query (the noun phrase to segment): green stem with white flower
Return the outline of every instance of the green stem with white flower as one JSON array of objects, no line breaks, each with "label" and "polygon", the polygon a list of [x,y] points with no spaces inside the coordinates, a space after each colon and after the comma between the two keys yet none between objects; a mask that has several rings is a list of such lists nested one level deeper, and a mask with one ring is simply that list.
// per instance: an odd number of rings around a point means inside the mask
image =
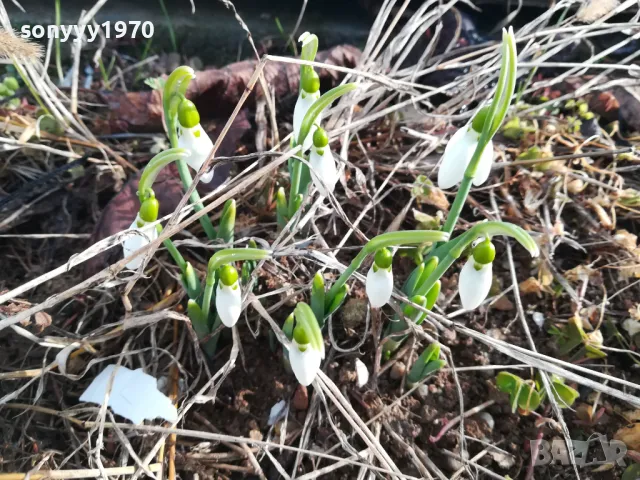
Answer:
[{"label": "green stem with white flower", "polygon": [[440,231],[418,230],[414,231],[403,231],[384,233],[370,240],[360,251],[350,264],[348,268],[343,272],[327,293],[325,297],[325,305],[331,305],[334,299],[351,276],[360,266],[367,257],[380,249],[388,247],[404,245],[421,245],[427,243],[432,243],[446,241],[449,237],[448,233]]},{"label": "green stem with white flower", "polygon": [[474,179],[482,153],[505,119],[509,107],[515,90],[516,78],[516,67],[517,55],[514,35],[506,32],[503,36],[502,51],[502,64],[494,97],[484,121],[477,147],[465,171],[463,179],[442,230],[451,234],[456,225],[469,193]]},{"label": "green stem with white flower", "polygon": [[454,240],[442,246],[440,252],[436,251],[441,259],[431,274],[423,281],[421,285],[417,285],[413,293],[415,295],[426,295],[435,284],[444,274],[455,261],[460,257],[467,247],[473,243],[477,238],[494,236],[499,235],[511,237],[520,243],[534,257],[539,256],[539,249],[536,243],[526,231],[517,225],[505,222],[483,222],[474,226]]},{"label": "green stem with white flower", "polygon": [[[348,83],[350,84],[341,85],[330,90],[324,94],[311,105],[304,118],[298,136],[293,138],[292,147],[303,145],[305,140],[319,116],[330,104],[345,94],[357,88],[356,83]],[[305,196],[309,185],[310,175],[305,173],[306,166],[298,159],[292,158],[290,171],[291,175],[291,179],[290,194],[288,204],[288,214],[290,219],[295,214],[299,207],[300,201],[299,195]],[[303,69],[300,76],[303,78],[307,71]]]},{"label": "green stem with white flower", "polygon": [[255,248],[233,248],[218,251],[211,257],[208,263],[206,281],[204,290],[202,307],[203,313],[206,312],[206,317],[208,317],[213,291],[216,281],[216,273],[218,269],[224,265],[233,263],[239,261],[259,261],[267,258],[272,254],[269,251]]},{"label": "green stem with white flower", "polygon": [[[168,136],[172,148],[176,148],[178,144],[177,125],[177,113],[179,102],[184,98],[190,81],[195,78],[195,73],[191,67],[182,66],[175,69],[166,81],[163,93],[163,106]],[[185,191],[189,189],[193,181],[186,162],[184,159],[179,159],[176,163],[179,175]],[[215,239],[217,235],[210,218],[208,215],[202,215],[199,220],[206,234],[209,239]],[[198,193],[195,189],[190,196],[190,201],[197,213],[204,208]]]}]

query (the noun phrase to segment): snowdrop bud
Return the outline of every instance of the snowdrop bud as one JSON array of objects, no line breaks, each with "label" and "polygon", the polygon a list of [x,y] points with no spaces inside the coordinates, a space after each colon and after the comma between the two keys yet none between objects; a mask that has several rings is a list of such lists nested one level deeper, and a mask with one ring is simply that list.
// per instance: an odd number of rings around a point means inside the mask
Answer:
[{"label": "snowdrop bud", "polygon": [[219,279],[216,291],[216,296],[215,300],[216,310],[223,324],[229,328],[234,326],[239,318],[241,311],[242,304],[241,291],[239,283],[237,270],[232,265],[225,265],[219,269]]},{"label": "snowdrop bud", "polygon": [[293,331],[293,339],[291,347],[289,351],[289,361],[292,369],[299,383],[305,386],[311,385],[320,367],[322,357],[322,353],[313,347],[306,331],[298,324]]},{"label": "snowdrop bud", "polygon": [[338,179],[337,167],[330,149],[328,146],[328,137],[323,129],[318,127],[313,136],[313,146],[309,158],[309,162],[311,166],[311,173],[314,184],[322,196],[327,196],[333,192]]},{"label": "snowdrop bud", "polygon": [[[144,247],[159,237],[156,227],[151,225],[143,220],[139,213],[128,229],[137,231],[134,233],[130,233],[128,237],[122,243],[124,257],[127,257],[136,251]],[[127,269],[135,270],[139,268],[142,263],[143,255],[140,255],[125,265]]]},{"label": "snowdrop bud", "polygon": [[474,247],[473,254],[468,260],[461,270],[459,278],[459,290],[461,302],[464,309],[468,310],[472,310],[478,307],[485,300],[489,293],[492,283],[492,263],[495,258],[495,248],[488,238]]},{"label": "snowdrop bud", "polygon": [[[193,102],[183,98],[178,110],[178,119],[181,127],[178,142],[178,147],[183,148],[190,151],[190,156],[186,160],[187,164],[196,171],[199,171],[207,159],[213,148],[213,143],[200,124],[200,116]],[[213,169],[201,176],[201,182],[208,183],[213,179]]]},{"label": "snowdrop bud", "polygon": [[391,266],[392,262],[392,254],[390,250],[386,248],[382,248],[376,252],[374,261],[367,275],[366,282],[366,291],[370,303],[373,308],[380,308],[386,304],[391,297],[393,289],[393,278]]},{"label": "snowdrop bud", "polygon": [[[460,129],[452,136],[446,147],[438,173],[438,186],[442,189],[448,189],[460,183],[477,147],[484,124],[488,119],[489,107],[483,107],[476,115],[471,123]],[[486,182],[490,174],[493,161],[493,143],[490,139],[480,157],[473,181],[474,186],[479,186]]]}]

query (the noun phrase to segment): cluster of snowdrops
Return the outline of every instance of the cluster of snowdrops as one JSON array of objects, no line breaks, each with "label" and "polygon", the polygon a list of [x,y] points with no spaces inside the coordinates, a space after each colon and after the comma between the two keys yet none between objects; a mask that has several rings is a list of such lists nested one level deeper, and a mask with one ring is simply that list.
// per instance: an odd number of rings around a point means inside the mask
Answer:
[{"label": "cluster of snowdrops", "polygon": [[[387,325],[385,351],[387,355],[399,347],[405,339],[408,321],[420,325],[436,302],[440,291],[440,279],[461,256],[469,255],[459,274],[459,295],[464,309],[475,309],[487,298],[492,284],[492,265],[496,252],[491,238],[497,235],[513,237],[534,257],[538,255],[538,246],[526,231],[515,225],[503,222],[480,222],[454,238],[452,234],[471,187],[481,185],[488,179],[493,161],[493,137],[505,119],[515,89],[517,53],[513,30],[503,32],[501,70],[492,99],[484,105],[480,105],[468,124],[458,130],[448,142],[438,172],[438,186],[444,190],[458,186],[456,198],[442,227],[438,230],[397,231],[376,236],[363,247],[351,263],[331,285],[326,285],[321,271],[316,274],[310,286],[309,303],[299,302],[285,323],[283,330],[289,340],[284,348],[292,371],[301,384],[310,385],[315,378],[325,354],[323,331],[326,319],[338,310],[348,295],[347,282],[367,258],[374,258],[366,277],[366,292],[372,308],[381,308],[389,302],[394,290],[393,257],[399,248],[410,246],[420,249],[421,261],[402,286],[401,312]],[[310,64],[317,54],[318,40],[314,34],[304,33],[301,37],[300,89],[293,116],[293,131],[289,164],[290,187],[278,189],[276,196],[277,215],[280,228],[290,228],[297,220],[306,196],[317,194],[324,196],[332,195],[343,164],[331,148],[330,136],[322,127],[323,113],[332,102],[355,89],[357,84],[343,84],[321,95],[319,76]],[[200,173],[200,182],[210,182],[215,170],[210,168],[213,144],[201,125],[197,107],[184,96],[194,72],[189,67],[179,67],[167,78],[163,93],[165,120],[171,148],[155,156],[144,169],[139,185],[140,209],[122,243],[128,269],[143,269],[145,255],[139,250],[156,239],[163,228],[158,220],[159,203],[153,192],[153,182],[160,170],[175,161],[185,190],[193,183],[190,169]],[[243,285],[248,288],[252,271],[260,261],[272,258],[273,252],[250,241],[249,245],[218,250],[210,259],[204,284],[168,238],[163,244],[182,272],[182,281],[189,298],[188,313],[195,331],[202,340],[203,350],[210,355],[216,349],[217,336],[213,334],[221,324],[232,329],[243,310]],[[220,239],[226,244],[233,242],[236,203],[230,199],[224,206],[219,225],[215,228],[207,214],[198,218],[210,240]],[[439,349],[431,348],[421,356],[422,366],[438,355]],[[197,212],[203,207],[195,190],[189,200]]]}]

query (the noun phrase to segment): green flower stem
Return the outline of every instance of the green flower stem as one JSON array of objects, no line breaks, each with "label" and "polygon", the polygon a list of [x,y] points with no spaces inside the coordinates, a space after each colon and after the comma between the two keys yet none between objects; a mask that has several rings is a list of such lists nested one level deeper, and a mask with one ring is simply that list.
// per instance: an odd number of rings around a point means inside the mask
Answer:
[{"label": "green flower stem", "polygon": [[334,88],[328,91],[312,104],[305,116],[301,125],[299,135],[297,139],[294,139],[297,145],[302,145],[308,134],[316,121],[318,115],[334,101],[343,95],[358,88],[356,83],[348,83]]},{"label": "green flower stem", "polygon": [[[442,230],[450,234],[453,232],[472,186],[473,177],[467,176],[468,169],[467,169],[448,215],[447,216],[445,223]],[[471,161],[472,163],[476,157],[478,158],[481,156],[474,153],[474,156]]]},{"label": "green flower stem", "polygon": [[[59,36],[55,36],[55,59],[56,67],[58,75],[59,83],[62,83],[64,76],[61,60],[61,51],[60,40]],[[55,0],[55,19],[56,27],[60,28],[61,20],[61,0]]]},{"label": "green flower stem", "polygon": [[[186,262],[178,250],[173,243],[169,237],[163,241],[163,244],[171,256],[183,273],[186,267]],[[157,225],[157,230],[160,235],[163,229],[161,225]]]},{"label": "green flower stem", "polygon": [[292,172],[290,189],[290,193],[288,205],[288,215],[291,219],[296,212],[296,199],[299,193],[302,174],[302,169],[303,165],[301,161],[296,159],[292,158]]},{"label": "green flower stem", "polygon": [[[180,99],[184,97],[190,81],[195,77],[195,73],[191,67],[182,66],[175,69],[166,81],[163,94],[163,105],[167,130],[170,142],[172,148],[177,148],[178,144],[177,128],[177,110]],[[189,189],[193,181],[187,164],[182,158],[177,161],[177,168],[182,183],[185,190]],[[209,216],[204,214],[199,220],[208,238],[213,239],[217,238],[217,234]],[[190,201],[197,213],[204,208],[198,193],[195,189],[190,196]]]},{"label": "green flower stem", "polygon": [[138,190],[138,197],[142,203],[146,197],[147,191],[152,189],[153,185],[158,175],[163,168],[171,163],[185,158],[189,156],[189,154],[187,150],[180,148],[172,148],[158,154],[152,158],[144,169],[140,179]]},{"label": "green flower stem", "polygon": [[503,38],[502,51],[502,64],[494,98],[492,102],[477,145],[471,160],[464,173],[464,177],[442,230],[451,234],[456,225],[469,193],[476,173],[481,155],[491,139],[495,134],[506,116],[515,88],[517,55],[515,45],[515,40],[511,34],[504,34]]},{"label": "green flower stem", "polygon": [[325,304],[330,305],[342,287],[350,277],[360,266],[367,256],[374,253],[380,248],[401,245],[418,245],[429,242],[437,242],[446,241],[449,237],[448,233],[440,231],[420,230],[414,231],[403,231],[384,233],[370,240],[360,251],[349,266],[332,286],[326,296]]},{"label": "green flower stem", "polygon": [[536,243],[527,232],[520,227],[516,225],[504,222],[485,222],[476,225],[454,240],[455,244],[443,256],[435,269],[417,289],[413,295],[426,295],[429,291],[455,261],[474,240],[480,237],[502,235],[514,238],[525,248],[528,250],[532,257],[537,257],[539,254],[539,249]]},{"label": "green flower stem", "polygon": [[271,252],[266,250],[255,248],[231,248],[229,249],[224,249],[217,252],[211,257],[208,263],[207,274],[207,284],[211,284],[215,283],[215,273],[221,266],[239,261],[259,261],[271,257]]},{"label": "green flower stem", "polygon": [[213,290],[215,283],[215,273],[210,284],[209,274],[207,278],[204,290],[202,302],[202,309],[204,318],[208,319],[213,294]]}]

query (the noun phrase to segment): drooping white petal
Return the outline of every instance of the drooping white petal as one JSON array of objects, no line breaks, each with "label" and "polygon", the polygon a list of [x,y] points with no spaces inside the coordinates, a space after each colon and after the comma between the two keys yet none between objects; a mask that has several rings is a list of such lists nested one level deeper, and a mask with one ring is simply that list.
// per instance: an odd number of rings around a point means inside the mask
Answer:
[{"label": "drooping white petal", "polygon": [[461,302],[464,309],[469,310],[475,309],[488,297],[492,282],[492,263],[484,265],[477,271],[475,267],[475,261],[472,255],[462,268],[459,277],[459,290]]},{"label": "drooping white petal", "polygon": [[238,281],[232,286],[225,286],[222,281],[219,281],[216,293],[215,303],[217,312],[223,324],[227,327],[233,327],[237,322],[240,316],[242,304],[241,291]]},{"label": "drooping white petal", "polygon": [[[313,146],[309,158],[309,162],[311,166],[311,174],[314,184],[319,191],[321,195],[326,196],[333,192],[338,179],[337,166],[329,146],[326,146],[322,151],[322,155],[318,154],[317,149]],[[320,178],[323,182],[319,181]]]},{"label": "drooping white petal", "polygon": [[442,189],[447,189],[456,185],[462,181],[466,169],[470,161],[477,144],[478,138],[478,134],[468,125],[458,130],[452,137],[447,144],[438,173],[438,186]]},{"label": "drooping white petal", "polygon": [[304,386],[308,386],[313,382],[320,367],[322,357],[320,352],[308,345],[304,351],[301,352],[294,340],[289,351],[289,361],[292,369],[299,383]]},{"label": "drooping white petal", "polygon": [[[140,220],[138,215],[129,228],[131,230],[136,230],[136,232],[130,232],[122,244],[124,257],[127,257],[139,249],[147,245],[152,241],[158,238],[158,233],[156,227]],[[140,267],[143,259],[143,255],[140,255],[126,264],[126,268],[133,270],[135,270]],[[138,222],[146,223],[143,227],[138,227]]]},{"label": "drooping white petal", "polygon": [[126,418],[136,424],[142,423],[144,419],[154,419],[158,417],[174,423],[177,419],[177,411],[170,399],[158,391],[156,378],[144,373],[142,369],[131,370],[125,367],[112,364],[106,367],[92,382],[80,397],[80,401],[99,404],[103,404],[110,380],[113,374],[113,380],[108,400],[108,406],[112,408],[113,412]]},{"label": "drooping white petal", "polygon": [[388,302],[391,297],[393,289],[393,276],[391,270],[379,268],[374,272],[374,266],[372,265],[368,272],[366,280],[366,292],[371,306],[375,308],[380,308]]},{"label": "drooping white petal", "polygon": [[[320,98],[320,92],[308,93],[301,91],[298,98],[294,109],[293,124],[293,132],[295,136],[295,140],[297,141],[302,123],[306,114],[315,101]],[[317,127],[314,125],[309,132],[303,143],[303,152],[305,152],[312,146],[313,138],[313,134]],[[316,119],[315,123],[319,124],[321,120],[322,112]]]},{"label": "drooping white petal", "polygon": [[473,180],[473,185],[478,186],[484,184],[488,179],[490,175],[494,157],[493,144],[492,140],[490,140],[481,155],[476,172],[476,174]]},{"label": "drooping white petal", "polygon": [[[207,159],[213,148],[213,143],[200,124],[192,128],[181,128],[181,132],[178,141],[178,147],[183,148],[190,151],[190,155],[186,160],[188,165],[197,172],[202,166]],[[213,176],[213,171],[208,171],[199,179],[204,183],[209,183]]]},{"label": "drooping white petal", "polygon": [[628,318],[623,322],[622,326],[628,333],[631,339],[637,334],[640,333],[640,321],[635,320],[631,318]]},{"label": "drooping white petal", "polygon": [[366,366],[360,359],[355,359],[355,366],[357,381],[357,386],[360,388],[364,386],[368,382],[369,378],[369,374],[368,370]]}]

